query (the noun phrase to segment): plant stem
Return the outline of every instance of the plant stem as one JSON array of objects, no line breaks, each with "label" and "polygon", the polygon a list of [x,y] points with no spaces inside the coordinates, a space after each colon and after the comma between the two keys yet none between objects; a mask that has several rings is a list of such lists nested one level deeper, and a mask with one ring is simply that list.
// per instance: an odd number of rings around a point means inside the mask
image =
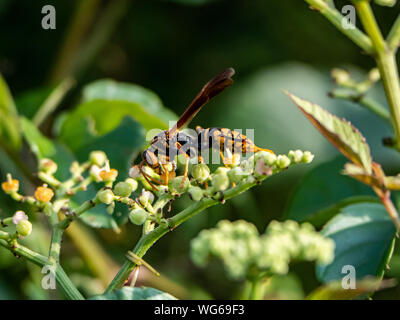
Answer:
[{"label": "plant stem", "polygon": [[387,41],[389,49],[396,53],[397,50],[400,44],[400,14],[399,14],[387,38]]},{"label": "plant stem", "polygon": [[62,100],[68,91],[74,86],[75,82],[72,78],[66,78],[53,90],[49,96],[40,107],[37,112],[34,116],[32,121],[38,128],[42,123],[51,113],[55,111],[55,110]]},{"label": "plant stem", "polygon": [[370,40],[362,31],[357,28],[343,28],[342,23],[344,18],[342,14],[338,10],[331,6],[326,1],[322,0],[304,0],[309,4],[315,9],[319,11],[323,15],[340,31],[360,47],[367,53],[371,53],[373,49],[372,44]]},{"label": "plant stem", "polygon": [[249,282],[251,282],[251,288],[249,296],[249,300],[262,300],[263,298],[263,293],[262,278],[258,277],[257,277]]},{"label": "plant stem", "polygon": [[374,49],[373,55],[375,59],[380,72],[386,95],[389,104],[393,122],[394,129],[396,137],[396,148],[400,151],[400,84],[397,65],[395,55],[395,53],[389,49],[382,35],[370,6],[369,1],[365,0],[355,1],[354,4],[356,7],[363,25],[372,42]]},{"label": "plant stem", "polygon": [[360,104],[360,105],[386,121],[392,126],[391,118],[390,114],[387,109],[378,102],[373,99],[368,97],[363,94],[352,93],[339,90],[331,90],[330,95],[334,98],[341,99]]},{"label": "plant stem", "polygon": [[[7,249],[11,251],[15,254],[22,257],[40,267],[43,267],[51,264],[48,258],[21,245],[15,242],[11,245],[7,242],[3,240],[0,240],[0,245]],[[56,267],[56,280],[57,282],[68,299],[75,300],[84,300],[84,298],[81,294],[76,288],[71,281],[61,266]]]},{"label": "plant stem", "polygon": [[[222,201],[214,198],[205,198],[200,201],[193,204],[174,216],[167,221],[169,221],[168,225],[162,224],[149,233],[142,235],[135,247],[132,251],[139,257],[143,257],[149,248],[158,240],[167,233],[171,231],[185,221],[197,214],[214,205],[218,204]],[[123,285],[137,264],[131,261],[126,261],[105,291],[107,293]],[[244,182],[229,190],[220,193],[220,199],[226,200],[236,196],[244,192],[268,177],[264,176],[259,181]]]},{"label": "plant stem", "polygon": [[382,190],[376,187],[372,187],[375,192],[378,196],[385,207],[387,211],[395,226],[398,233],[400,232],[400,219],[396,208],[391,200],[390,195],[390,191],[386,190]]}]

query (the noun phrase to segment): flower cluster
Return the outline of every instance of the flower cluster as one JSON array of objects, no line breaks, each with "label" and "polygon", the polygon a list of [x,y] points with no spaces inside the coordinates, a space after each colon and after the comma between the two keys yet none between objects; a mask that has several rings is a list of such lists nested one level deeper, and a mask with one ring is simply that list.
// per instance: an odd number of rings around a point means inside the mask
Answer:
[{"label": "flower cluster", "polygon": [[229,277],[233,279],[240,279],[264,272],[271,274],[287,274],[291,261],[314,261],[324,264],[328,264],[333,260],[334,252],[334,241],[323,237],[320,233],[316,232],[311,224],[305,223],[301,225],[294,221],[289,220],[284,222],[271,221],[264,234],[260,235],[254,225],[242,220],[231,222],[224,220],[219,222],[216,228],[202,231],[191,243],[191,258],[196,265],[204,267],[212,256],[221,260]]}]

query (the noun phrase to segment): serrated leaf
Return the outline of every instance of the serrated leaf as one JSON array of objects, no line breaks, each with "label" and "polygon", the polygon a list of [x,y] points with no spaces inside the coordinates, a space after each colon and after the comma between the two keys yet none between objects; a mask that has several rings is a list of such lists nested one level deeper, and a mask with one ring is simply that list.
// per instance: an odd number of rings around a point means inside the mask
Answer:
[{"label": "serrated leaf", "polygon": [[176,298],[169,294],[153,288],[140,287],[123,287],[123,288],[116,290],[106,294],[92,297],[91,300],[177,300]]},{"label": "serrated leaf", "polygon": [[346,265],[352,265],[355,269],[357,279],[362,279],[367,276],[371,276],[381,278],[384,272],[384,268],[390,259],[394,243],[394,239],[396,230],[392,221],[389,217],[384,206],[380,204],[370,203],[360,203],[343,208],[340,213],[327,223],[321,232],[325,236],[335,240],[335,256],[333,262],[328,265],[318,265],[316,268],[317,278],[324,283],[342,279],[347,274],[342,274],[342,268]]},{"label": "serrated leaf", "polygon": [[351,123],[344,119],[341,119],[330,113],[318,105],[299,98],[289,93],[287,93],[294,102],[310,121],[325,137],[328,141],[332,144],[350,160],[354,163],[362,167],[370,174],[372,171],[372,160],[369,147],[365,139],[357,128],[354,127]]},{"label": "serrated leaf", "polygon": [[340,173],[346,161],[344,157],[340,156],[332,160],[317,166],[307,173],[301,180],[288,201],[288,205],[285,211],[285,218],[295,220],[301,222],[307,221],[312,223],[316,226],[321,226],[324,224],[336,214],[344,207],[354,203],[367,201],[370,202],[377,202],[379,201],[372,190],[351,178]]},{"label": "serrated leaf", "polygon": [[388,280],[382,280],[374,278],[368,278],[361,280],[357,281],[355,289],[344,289],[342,285],[341,281],[337,281],[329,283],[318,288],[311,292],[306,298],[306,300],[345,300],[354,299],[371,292],[388,288],[392,287],[396,285],[396,281]]}]

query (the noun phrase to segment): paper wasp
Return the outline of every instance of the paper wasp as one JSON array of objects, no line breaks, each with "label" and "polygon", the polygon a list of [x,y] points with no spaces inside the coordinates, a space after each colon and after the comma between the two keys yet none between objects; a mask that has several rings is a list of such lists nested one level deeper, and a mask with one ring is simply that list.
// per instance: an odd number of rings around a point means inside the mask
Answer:
[{"label": "paper wasp", "polygon": [[[210,128],[204,129],[200,127],[196,127],[197,139],[179,130],[188,125],[195,116],[206,103],[233,83],[232,77],[235,72],[233,68],[228,68],[207,82],[186,110],[171,129],[157,134],[151,141],[150,145],[142,154],[142,160],[139,165],[139,170],[149,184],[156,190],[158,190],[151,181],[160,184],[168,184],[168,180],[175,174],[175,168],[170,172],[165,165],[172,163],[178,154],[183,154],[186,158],[186,163],[184,177],[187,177],[189,160],[196,157],[200,163],[203,161],[200,153],[204,150],[214,149],[219,150],[222,158],[224,160],[223,153],[228,150],[231,154],[254,153],[262,150],[274,153],[270,150],[257,147],[249,138],[239,132],[224,128]],[[143,165],[146,165],[153,169],[162,177],[163,181],[158,181],[144,172]]]}]

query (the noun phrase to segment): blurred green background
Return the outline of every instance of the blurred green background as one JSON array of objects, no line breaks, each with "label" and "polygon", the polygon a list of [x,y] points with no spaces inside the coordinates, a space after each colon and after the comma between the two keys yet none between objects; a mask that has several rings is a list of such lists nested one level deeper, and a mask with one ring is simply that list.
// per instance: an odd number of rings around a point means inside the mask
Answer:
[{"label": "blurred green background", "polygon": [[[274,177],[262,185],[222,206],[216,206],[190,220],[158,242],[144,258],[164,276],[160,281],[144,271],[139,280],[140,284],[156,287],[184,298],[239,298],[244,285],[227,280],[219,263],[212,263],[205,269],[196,268],[189,259],[190,240],[202,229],[212,227],[221,219],[244,219],[253,223],[263,232],[270,219],[284,220],[290,198],[303,175],[316,166],[338,156],[338,152],[320,136],[282,92],[286,89],[304,98],[318,103],[337,115],[346,117],[363,132],[371,146],[374,158],[392,172],[398,172],[399,155],[381,146],[381,137],[390,136],[390,130],[382,120],[374,117],[356,105],[328,98],[327,93],[333,85],[328,74],[333,67],[343,67],[361,76],[374,66],[373,61],[317,13],[309,9],[305,2],[296,0],[266,1],[262,0],[176,1],[168,0],[104,1],[94,0],[56,1],[0,0],[0,69],[15,99],[18,112],[30,118],[55,86],[68,76],[74,78],[76,83],[56,111],[40,125],[40,129],[48,137],[55,138],[60,116],[74,109],[80,103],[84,86],[98,79],[111,78],[117,81],[137,84],[157,93],[163,105],[180,115],[206,81],[223,69],[231,66],[236,69],[235,84],[204,108],[191,125],[228,127],[234,129],[255,129],[255,143],[283,154],[292,149],[310,150],[316,157],[312,166],[301,166]],[[102,284],[96,279],[100,272],[112,276],[123,261],[126,250],[132,248],[140,233],[140,228],[124,225],[119,235],[110,229],[89,229],[81,225],[83,232],[102,247],[107,256],[86,257],[84,248],[77,249],[73,235],[65,238],[61,261],[73,279],[87,294],[102,292]],[[37,267],[15,260],[11,254],[0,248],[0,298],[18,298],[41,299],[61,297],[54,292],[45,292],[40,288],[41,274]],[[317,285],[313,265],[294,265],[292,276],[284,281],[294,298],[308,292]],[[46,252],[49,235],[40,216],[30,242],[40,251]],[[399,4],[392,8],[375,7],[382,30],[386,33],[399,12]],[[50,3],[56,7],[56,30],[41,29],[41,7]],[[35,172],[35,160],[25,147],[18,155],[31,171]],[[16,205],[1,196],[2,215],[7,216],[6,210],[15,210]],[[129,141],[122,129],[119,134],[112,135],[110,144]],[[117,153],[109,156],[125,163],[127,169],[131,161],[129,151],[124,159]],[[3,179],[13,165],[2,159],[1,174]],[[382,90],[378,85],[372,95],[385,104]],[[174,211],[186,206],[188,198],[174,203]],[[398,297],[397,289],[393,289],[388,297]],[[347,2],[335,1],[339,8]],[[311,203],[317,199],[302,199]],[[118,148],[108,150],[118,153]]]}]

